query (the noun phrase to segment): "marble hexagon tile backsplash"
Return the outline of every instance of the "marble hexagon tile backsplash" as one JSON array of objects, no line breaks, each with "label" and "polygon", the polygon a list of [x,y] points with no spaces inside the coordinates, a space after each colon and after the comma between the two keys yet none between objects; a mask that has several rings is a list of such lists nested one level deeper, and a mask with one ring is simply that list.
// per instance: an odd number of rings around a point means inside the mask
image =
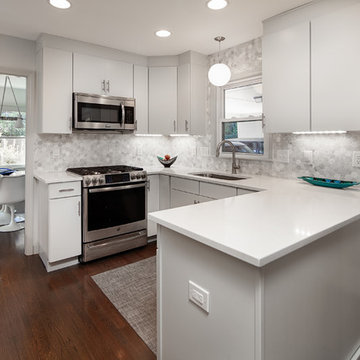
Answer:
[{"label": "marble hexagon tile backsplash", "polygon": [[[174,166],[192,167],[231,172],[231,159],[215,158],[216,132],[214,109],[214,88],[210,83],[208,87],[207,116],[207,136],[199,137],[137,137],[133,135],[77,133],[70,135],[35,135],[34,169],[48,171],[62,171],[69,167],[124,164],[136,166],[150,166],[159,165],[156,156],[167,154],[179,156]],[[270,135],[271,151],[271,160],[240,160],[242,173],[265,175],[289,178],[305,175],[353,180],[360,181],[360,168],[352,168],[352,151],[360,151],[360,133],[349,133],[332,135],[310,135],[274,134]],[[219,52],[220,60],[229,65],[232,71],[232,79],[239,79],[260,73],[262,64],[261,39],[259,38]],[[289,162],[282,162],[277,155],[279,151],[288,151],[289,157]],[[209,66],[217,61],[219,54],[209,55]],[[304,151],[312,152],[313,162],[309,163],[304,155]]]}]

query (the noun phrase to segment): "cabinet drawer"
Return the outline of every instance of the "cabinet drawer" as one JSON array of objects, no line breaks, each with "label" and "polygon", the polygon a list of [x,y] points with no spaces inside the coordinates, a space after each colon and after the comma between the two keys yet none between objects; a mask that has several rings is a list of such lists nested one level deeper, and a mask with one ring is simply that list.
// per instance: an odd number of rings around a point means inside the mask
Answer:
[{"label": "cabinet drawer", "polygon": [[50,199],[67,197],[72,196],[76,196],[81,195],[81,182],[79,181],[75,181],[71,182],[61,183],[50,184],[49,187],[49,197]]},{"label": "cabinet drawer", "polygon": [[194,194],[199,194],[199,182],[194,180],[189,180],[181,178],[173,177],[171,179],[171,188],[174,189]]},{"label": "cabinet drawer", "polygon": [[250,190],[239,188],[237,188],[237,195],[243,195],[253,193],[257,191],[255,191]]},{"label": "cabinet drawer", "polygon": [[200,182],[200,195],[207,197],[209,197],[215,199],[220,199],[228,197],[236,196],[237,195],[236,188],[214,184],[207,183],[203,182]]}]

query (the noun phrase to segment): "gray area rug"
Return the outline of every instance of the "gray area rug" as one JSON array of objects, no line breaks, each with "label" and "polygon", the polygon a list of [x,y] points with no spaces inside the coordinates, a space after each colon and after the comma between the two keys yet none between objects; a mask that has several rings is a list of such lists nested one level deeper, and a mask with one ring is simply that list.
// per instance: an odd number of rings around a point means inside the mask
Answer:
[{"label": "gray area rug", "polygon": [[92,276],[92,278],[116,308],[132,327],[152,351],[156,354],[156,346],[157,344],[156,333],[156,256],[102,273]]}]

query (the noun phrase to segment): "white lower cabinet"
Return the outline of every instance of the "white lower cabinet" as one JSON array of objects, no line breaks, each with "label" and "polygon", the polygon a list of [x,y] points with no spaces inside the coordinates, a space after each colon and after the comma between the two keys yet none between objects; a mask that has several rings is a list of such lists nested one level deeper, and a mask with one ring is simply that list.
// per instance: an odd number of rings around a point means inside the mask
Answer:
[{"label": "white lower cabinet", "polygon": [[171,192],[171,208],[174,208],[183,206],[196,204],[214,200],[216,199],[212,198],[190,193],[174,189],[172,189]]},{"label": "white lower cabinet", "polygon": [[[148,212],[152,212],[160,210],[159,209],[159,199],[160,201],[159,192],[159,175],[149,175],[148,178],[148,184],[147,186],[148,192],[147,196]],[[148,220],[147,224],[148,226],[148,237],[150,237],[156,235],[157,231],[157,224],[153,222]]]},{"label": "white lower cabinet", "polygon": [[49,216],[48,220],[49,226],[48,261],[51,263],[77,256],[81,254],[81,196],[74,196],[55,199],[49,199]]},{"label": "white lower cabinet", "polygon": [[41,182],[37,182],[36,194],[38,198],[37,202],[38,224],[38,233],[40,245],[40,256],[48,272],[49,271],[56,270],[79,262],[77,257],[81,254],[81,181],[72,181],[70,182],[48,184]]}]

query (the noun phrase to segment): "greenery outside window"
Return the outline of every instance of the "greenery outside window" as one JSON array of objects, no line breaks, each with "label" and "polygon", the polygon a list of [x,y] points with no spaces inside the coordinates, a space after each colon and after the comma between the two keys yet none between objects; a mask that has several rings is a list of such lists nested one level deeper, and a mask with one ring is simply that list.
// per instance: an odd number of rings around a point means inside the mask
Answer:
[{"label": "greenery outside window", "polygon": [[[262,97],[262,81],[261,77],[255,77],[250,79],[235,81],[220,89],[218,95],[218,107],[219,111],[218,116],[218,127],[217,138],[218,142],[225,139],[229,140],[235,145],[237,157],[241,158],[264,159],[268,157],[268,136],[264,133],[263,120]],[[222,148],[222,156],[228,157],[232,152],[232,147],[228,144],[224,144]]]}]

